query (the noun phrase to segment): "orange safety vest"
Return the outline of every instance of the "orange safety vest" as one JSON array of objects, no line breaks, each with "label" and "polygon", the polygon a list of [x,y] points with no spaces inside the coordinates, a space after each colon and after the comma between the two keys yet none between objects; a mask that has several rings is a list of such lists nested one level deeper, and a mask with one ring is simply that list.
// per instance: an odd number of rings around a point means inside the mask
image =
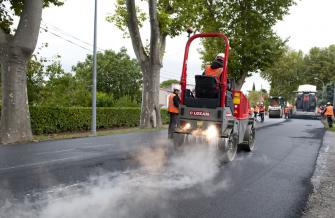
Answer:
[{"label": "orange safety vest", "polygon": [[259,106],[256,106],[254,111],[257,113],[259,113]]},{"label": "orange safety vest", "polygon": [[174,96],[176,96],[175,94],[171,94],[172,95],[169,95],[168,110],[168,112],[173,113],[174,113],[178,114],[179,112],[179,108],[177,108],[174,104],[173,100]]},{"label": "orange safety vest", "polygon": [[326,116],[334,116],[333,106],[328,106],[327,105],[326,110],[324,114]]},{"label": "orange safety vest", "polygon": [[217,77],[215,78],[219,79],[221,74],[223,70],[223,68],[212,69],[210,65],[207,65],[205,69],[205,75],[208,76]]},{"label": "orange safety vest", "polygon": [[259,112],[264,112],[265,111],[265,107],[263,106],[259,106]]}]

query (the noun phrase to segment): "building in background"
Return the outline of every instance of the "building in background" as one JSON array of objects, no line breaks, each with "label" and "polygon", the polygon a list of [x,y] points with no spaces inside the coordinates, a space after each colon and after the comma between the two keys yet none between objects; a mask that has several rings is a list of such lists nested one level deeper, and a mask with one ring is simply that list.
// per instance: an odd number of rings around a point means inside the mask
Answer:
[{"label": "building in background", "polygon": [[[179,89],[180,91],[180,84],[176,83],[172,84],[171,85],[171,86],[167,88],[160,88],[159,95],[159,104],[161,108],[167,108],[168,104],[168,96],[172,93],[174,89]],[[187,85],[186,88],[191,90],[192,92],[195,88],[195,85]]]}]

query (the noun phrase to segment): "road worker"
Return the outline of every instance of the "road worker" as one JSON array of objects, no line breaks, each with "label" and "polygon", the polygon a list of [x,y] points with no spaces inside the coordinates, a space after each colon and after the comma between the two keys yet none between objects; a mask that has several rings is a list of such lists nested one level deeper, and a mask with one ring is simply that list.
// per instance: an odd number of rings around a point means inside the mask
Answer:
[{"label": "road worker", "polygon": [[328,102],[324,111],[323,114],[327,119],[329,128],[332,128],[333,127],[334,111],[334,107],[330,104],[332,103]]},{"label": "road worker", "polygon": [[206,66],[203,75],[207,76],[211,76],[215,77],[218,81],[220,81],[220,77],[223,71],[224,60],[225,58],[225,54],[221,53],[219,53],[216,57],[214,61],[209,65]]},{"label": "road worker", "polygon": [[254,107],[250,107],[249,112],[250,115],[253,116],[254,116],[254,111],[255,111]]},{"label": "road worker", "polygon": [[257,118],[257,116],[259,112],[259,102],[257,102],[254,108],[254,118]]},{"label": "road worker", "polygon": [[289,112],[290,110],[288,106],[285,106],[284,111],[285,120],[286,119],[290,118],[289,117]]},{"label": "road worker", "polygon": [[168,112],[170,116],[170,119],[168,133],[168,138],[172,138],[173,137],[173,133],[176,127],[178,120],[179,108],[180,100],[179,93],[180,93],[179,89],[174,89],[173,93],[169,95],[168,100]]},{"label": "road worker", "polygon": [[261,118],[261,122],[264,122],[264,119],[265,107],[262,101],[259,106],[259,114]]}]

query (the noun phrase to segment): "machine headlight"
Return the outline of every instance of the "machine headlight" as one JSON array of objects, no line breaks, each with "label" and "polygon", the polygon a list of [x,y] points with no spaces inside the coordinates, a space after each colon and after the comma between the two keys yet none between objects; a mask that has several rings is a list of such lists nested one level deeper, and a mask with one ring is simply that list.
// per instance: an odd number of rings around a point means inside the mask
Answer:
[{"label": "machine headlight", "polygon": [[217,137],[218,137],[218,130],[216,126],[214,125],[212,125],[208,127],[206,131],[204,131],[204,133],[208,140],[213,139]]},{"label": "machine headlight", "polygon": [[189,130],[191,128],[191,124],[190,123],[186,123],[183,128],[183,130]]}]

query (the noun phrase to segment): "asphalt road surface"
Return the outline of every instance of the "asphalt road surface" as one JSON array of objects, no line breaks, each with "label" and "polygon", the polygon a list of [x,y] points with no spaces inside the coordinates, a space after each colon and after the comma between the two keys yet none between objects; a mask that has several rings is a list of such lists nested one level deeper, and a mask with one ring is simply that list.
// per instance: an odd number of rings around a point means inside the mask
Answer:
[{"label": "asphalt road surface", "polygon": [[315,162],[324,132],[322,124],[315,120],[291,120],[285,121],[274,119],[258,125],[256,136],[256,150],[251,153],[239,151],[236,159],[228,164],[220,164],[214,147],[199,144],[186,147],[176,153],[171,152],[171,144],[166,138],[166,131],[138,133],[27,144],[0,146],[0,217],[259,217],[300,217],[312,187],[310,179],[314,170]]}]

